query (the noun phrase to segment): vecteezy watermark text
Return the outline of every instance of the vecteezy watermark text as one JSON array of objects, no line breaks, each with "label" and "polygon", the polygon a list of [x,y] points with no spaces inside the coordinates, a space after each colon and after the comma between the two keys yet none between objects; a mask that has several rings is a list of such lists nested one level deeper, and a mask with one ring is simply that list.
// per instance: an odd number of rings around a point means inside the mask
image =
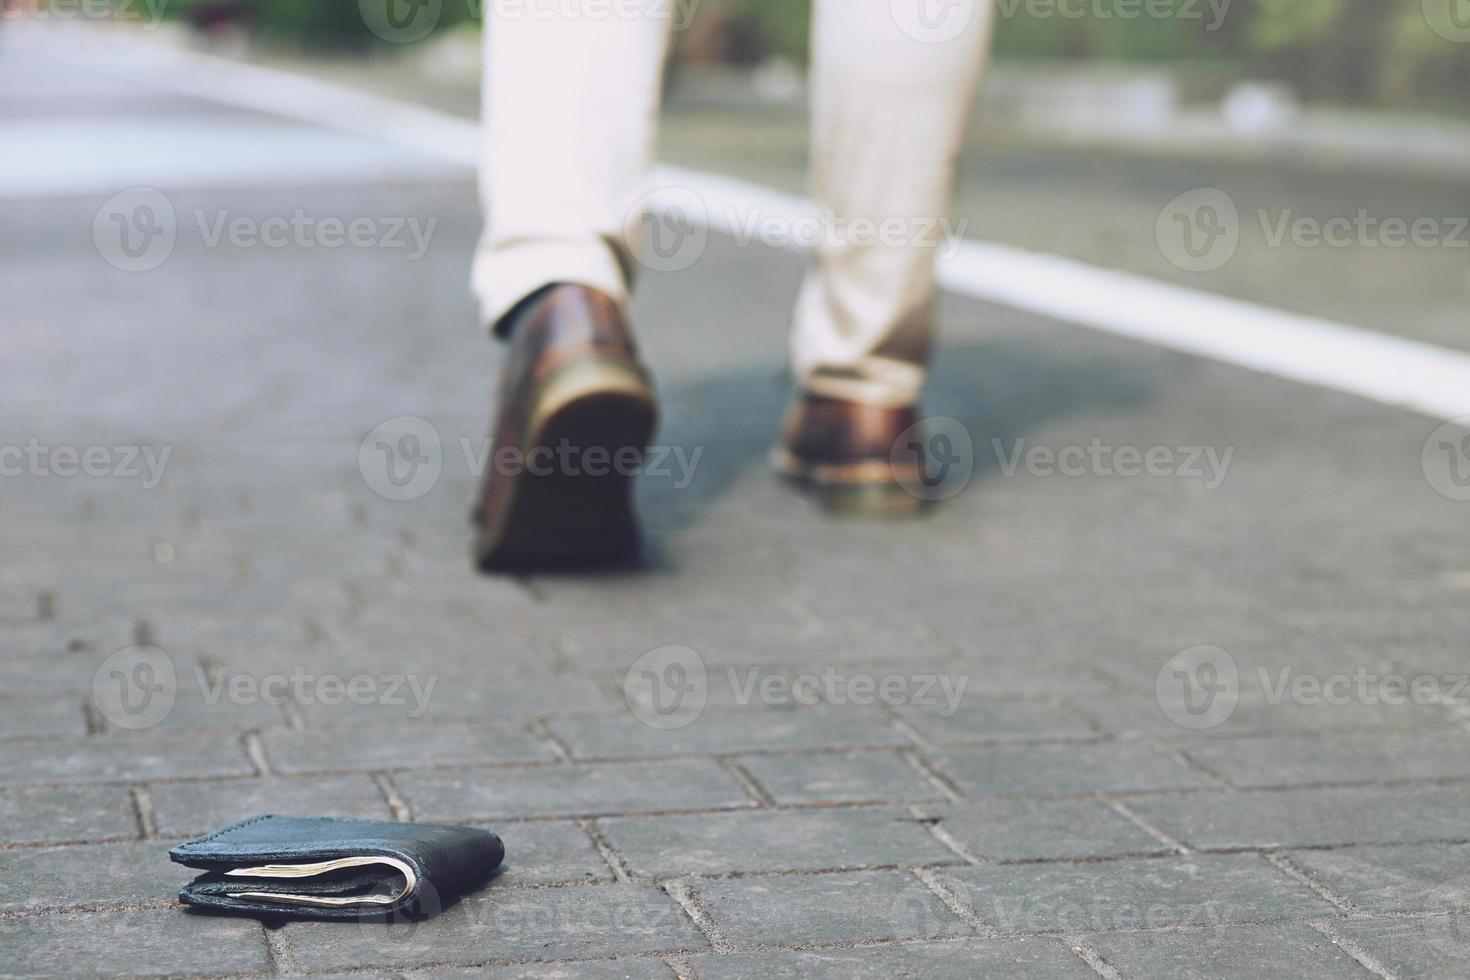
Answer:
[{"label": "vecteezy watermark text", "polygon": [[119,650],[101,663],[93,675],[93,703],[104,718],[117,727],[134,731],[153,727],[167,719],[190,680],[205,706],[258,704],[337,707],[341,705],[407,707],[407,717],[417,719],[424,715],[439,677],[435,674],[394,673],[345,675],[312,672],[299,665],[287,672],[255,675],[225,670],[212,672],[199,665],[181,676],[172,657],[158,647],[142,646]]},{"label": "vecteezy watermark text", "polygon": [[18,3],[0,2],[0,20],[47,20],[56,21],[99,20],[143,22],[143,30],[156,30],[163,20],[169,0],[49,0],[45,3],[35,4],[23,1]]},{"label": "vecteezy watermark text", "polygon": [[829,666],[819,674],[804,673],[791,677],[758,667],[741,670],[731,666],[724,669],[737,706],[745,707],[757,700],[767,706],[870,705],[935,707],[941,717],[950,718],[957,711],[970,679],[969,675],[848,672]]},{"label": "vecteezy watermark text", "polygon": [[[787,673],[758,666],[743,668],[727,665],[722,673],[734,706],[744,708],[757,704],[773,708],[831,706],[909,706],[934,708],[941,717],[950,718],[958,711],[971,675],[892,671],[881,673],[826,667],[819,672]],[[710,676],[703,657],[686,646],[665,646],[644,654],[626,672],[623,685],[625,700],[632,714],[651,727],[667,731],[684,727],[698,719],[708,703]]]},{"label": "vecteezy watermark text", "polygon": [[1202,22],[1205,32],[1217,32],[1224,24],[1235,0],[997,0],[998,14],[1005,19],[1025,18],[1039,20],[1059,19],[1073,21],[1088,19],[1103,21],[1168,20]]},{"label": "vecteezy watermark text", "polygon": [[41,478],[53,477],[66,479],[75,477],[137,479],[145,489],[152,490],[162,482],[172,451],[172,446],[49,446],[32,437],[25,445],[0,445],[0,477],[11,478],[26,476]]},{"label": "vecteezy watermark text", "polygon": [[347,247],[358,248],[406,249],[409,260],[416,261],[426,254],[438,222],[437,218],[421,219],[415,216],[354,217],[314,216],[301,207],[289,214],[261,218],[233,214],[227,209],[200,209],[192,212],[201,238],[206,247],[215,248],[225,243],[240,249],[262,246],[273,249],[289,247],[332,249]]},{"label": "vecteezy watermark text", "polygon": [[192,221],[182,221],[171,199],[156,188],[139,187],[122,191],[105,201],[93,218],[93,241],[99,255],[112,266],[126,272],[148,272],[161,266],[172,256],[182,232],[193,231],[204,248],[267,249],[297,248],[306,250],[381,249],[404,252],[411,262],[427,255],[439,218],[404,215],[318,215],[298,207],[289,213],[262,216],[237,214],[228,209],[192,208]]},{"label": "vecteezy watermark text", "polygon": [[1094,437],[1087,446],[1073,445],[1055,448],[1043,445],[1028,445],[1026,438],[1019,439],[1009,448],[998,438],[991,441],[1002,475],[1013,477],[1023,466],[1028,474],[1039,477],[1058,475],[1075,478],[1084,476],[1134,478],[1143,476],[1201,479],[1208,490],[1217,489],[1226,480],[1236,447],[1192,446],[1113,447]]},{"label": "vecteezy watermark text", "polygon": [[[527,474],[534,477],[563,476],[575,478],[616,476],[670,480],[677,491],[691,486],[703,456],[702,446],[579,446],[564,438],[554,445],[537,446],[530,449],[461,437],[457,444],[467,472],[478,480],[492,469],[499,475],[512,477]],[[423,417],[405,416],[389,420],[374,428],[360,444],[358,456],[359,470],[368,488],[387,500],[404,501],[419,499],[436,487],[450,455],[436,427]]]},{"label": "vecteezy watermark text", "polygon": [[[574,21],[647,20],[667,23],[674,31],[685,31],[692,23],[701,0],[463,0],[463,14],[474,20],[505,22],[520,20],[543,21]],[[446,0],[359,0],[359,12],[365,25],[381,39],[394,43],[411,43],[427,37],[444,19]]]},{"label": "vecteezy watermark text", "polygon": [[711,227],[728,230],[738,248],[757,244],[779,249],[832,251],[876,249],[928,249],[945,259],[956,253],[969,226],[969,219],[944,216],[886,216],[843,214],[831,208],[815,213],[794,215],[752,207],[711,209],[699,193],[686,187],[665,186],[642,196],[627,213],[623,229],[626,246],[642,265],[656,272],[676,272],[692,267],[706,252]]},{"label": "vecteezy watermark text", "polygon": [[1469,703],[1470,675],[1409,675],[1398,673],[1379,673],[1359,664],[1352,674],[1340,673],[1323,676],[1297,672],[1289,666],[1276,668],[1258,667],[1257,674],[1267,703],[1275,707],[1289,699],[1291,703],[1306,706],[1322,705],[1341,706],[1352,704],[1400,706],[1407,704],[1461,707]]},{"label": "vecteezy watermark text", "polygon": [[[1470,216],[1444,215],[1380,215],[1361,207],[1352,213],[1322,216],[1301,214],[1292,209],[1257,208],[1255,214],[1260,227],[1260,239],[1267,248],[1397,250],[1409,248],[1461,250],[1470,248]],[[1238,252],[1246,225],[1235,199],[1219,188],[1198,188],[1177,196],[1164,207],[1156,221],[1156,238],[1162,254],[1175,266],[1188,272],[1210,272],[1226,266]]]},{"label": "vecteezy watermark text", "polygon": [[[1254,675],[1262,702],[1272,708],[1287,703],[1303,707],[1360,705],[1397,707],[1405,705],[1463,707],[1470,703],[1470,674],[1417,674],[1378,671],[1360,663],[1352,671],[1323,674],[1297,671],[1292,665],[1256,666]],[[1242,675],[1232,654],[1216,646],[1197,646],[1170,656],[1156,678],[1156,699],[1165,716],[1178,725],[1191,730],[1209,730],[1226,723],[1241,701]]]},{"label": "vecteezy watermark text", "polygon": [[607,476],[671,478],[675,489],[686,489],[692,481],[703,454],[703,447],[664,446],[634,447],[577,446],[564,437],[556,446],[537,446],[528,451],[515,446],[495,446],[488,439],[476,445],[467,439],[459,440],[467,465],[473,475],[482,476],[490,466],[499,475],[516,476],[526,473],[539,477],[554,475],[600,477]]}]

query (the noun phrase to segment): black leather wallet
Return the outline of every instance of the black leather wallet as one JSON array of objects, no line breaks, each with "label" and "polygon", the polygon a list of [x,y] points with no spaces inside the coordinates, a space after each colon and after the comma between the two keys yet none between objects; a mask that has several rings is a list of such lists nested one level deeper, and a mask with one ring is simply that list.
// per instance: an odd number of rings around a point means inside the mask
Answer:
[{"label": "black leather wallet", "polygon": [[184,887],[179,897],[184,904],[212,911],[266,917],[352,920],[395,915],[426,916],[435,914],[452,898],[480,885],[502,864],[505,848],[497,835],[481,829],[422,824],[331,818],[258,816],[172,848],[172,861],[208,872]]}]

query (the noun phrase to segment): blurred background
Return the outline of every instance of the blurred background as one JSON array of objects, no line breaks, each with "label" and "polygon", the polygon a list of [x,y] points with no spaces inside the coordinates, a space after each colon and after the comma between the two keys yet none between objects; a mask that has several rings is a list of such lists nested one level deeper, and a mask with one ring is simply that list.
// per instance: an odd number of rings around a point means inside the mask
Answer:
[{"label": "blurred background", "polygon": [[[1470,14],[1463,0],[1089,0],[1000,0],[995,59],[965,159],[960,208],[970,236],[1046,251],[1449,346],[1466,347],[1464,303],[1470,293],[1470,234],[1458,228],[1470,166]],[[6,0],[6,19],[105,21],[109,2],[116,25],[181,45],[307,72],[473,117],[478,110],[479,0],[428,0],[405,8],[405,28],[366,15],[357,0],[98,0],[94,3]],[[809,5],[788,0],[670,0],[678,27],[660,153],[664,160],[799,190],[806,172],[805,63]],[[1182,269],[1163,254],[1152,231],[1158,211],[1176,194],[1200,187],[1222,189],[1240,211],[1241,248],[1220,269]],[[1381,222],[1435,221],[1433,245],[1408,248],[1380,234]],[[1303,237],[1334,219],[1362,228],[1329,245]]]}]

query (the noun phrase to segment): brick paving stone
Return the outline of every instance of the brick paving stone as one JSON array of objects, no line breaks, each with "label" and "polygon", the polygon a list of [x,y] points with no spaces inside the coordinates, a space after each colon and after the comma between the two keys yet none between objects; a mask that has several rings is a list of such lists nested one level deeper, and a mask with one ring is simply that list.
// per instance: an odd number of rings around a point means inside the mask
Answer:
[{"label": "brick paving stone", "polygon": [[612,880],[612,872],[584,830],[575,823],[559,821],[525,821],[512,823],[489,823],[484,826],[500,835],[506,847],[506,868],[502,877],[506,883],[582,883]]},{"label": "brick paving stone", "polygon": [[1435,787],[1408,789],[1393,787],[1330,788],[1277,791],[1206,792],[1128,800],[1128,806],[1162,829],[1190,845],[1203,848],[1261,848],[1450,840],[1466,837],[1464,814],[1470,806],[1470,787]]},{"label": "brick paving stone", "polygon": [[[132,641],[135,617],[97,616],[82,620],[63,619],[52,622],[7,623],[0,631],[0,658],[8,667],[20,668],[22,658],[31,658],[35,665],[71,660],[89,652],[106,654],[129,645]],[[12,690],[8,677],[3,690]],[[58,675],[42,673],[39,677]]]},{"label": "brick paving stone", "polygon": [[920,801],[941,798],[940,792],[895,752],[864,752],[829,752],[782,756],[745,756],[736,760],[777,802],[783,804],[843,802]]},{"label": "brick paving stone", "polygon": [[782,750],[906,745],[910,742],[891,728],[877,712],[858,709],[804,709],[768,710],[751,709],[725,712],[707,711],[685,727],[667,730],[657,729],[631,716],[550,721],[548,728],[579,758],[646,758],[671,755],[744,752],[772,749]]},{"label": "brick paving stone", "polygon": [[1104,697],[1074,701],[1079,711],[1109,733],[1121,736],[1143,735],[1194,739],[1244,735],[1303,732],[1326,735],[1363,730],[1425,729],[1448,732],[1453,730],[1443,710],[1437,706],[1412,704],[1396,706],[1362,703],[1301,705],[1286,699],[1274,705],[1262,698],[1243,695],[1228,718],[1216,728],[1199,731],[1183,728],[1164,713],[1155,697],[1133,696]]},{"label": "brick paving stone", "polygon": [[1462,733],[1339,735],[1331,739],[1292,737],[1240,739],[1183,746],[1183,750],[1191,759],[1237,786],[1252,788],[1318,783],[1363,783],[1422,778],[1470,777],[1470,734]]},{"label": "brick paving stone", "polygon": [[1305,924],[1246,925],[1173,931],[1139,932],[1084,936],[1081,941],[1126,977],[1167,977],[1182,980],[1257,980],[1262,977],[1337,977],[1366,979],[1374,975],[1318,931]]},{"label": "brick paving stone", "polygon": [[[218,663],[256,665],[263,655],[287,654],[300,663],[309,647],[305,615],[298,618],[282,616],[248,618],[177,612],[164,616],[150,617],[153,644],[165,650],[196,658],[207,656]],[[256,527],[244,531],[253,535],[260,533]]]},{"label": "brick paving stone", "polygon": [[926,812],[940,819],[942,828],[978,856],[996,861],[1056,859],[1171,853],[1172,849],[1103,803],[1091,800],[1065,800],[995,799],[924,808]]},{"label": "brick paving stone", "polygon": [[501,967],[477,967],[473,969],[404,973],[404,977],[413,980],[456,980],[473,977],[494,980],[678,980],[674,971],[661,960],[649,958]]},{"label": "brick paving stone", "polygon": [[279,933],[293,963],[308,971],[347,967],[399,967],[422,963],[460,963],[571,959],[708,950],[709,943],[675,900],[653,886],[630,883],[523,889],[497,888],[494,883],[448,908],[439,916],[414,925],[369,923],[345,930],[336,923],[291,923]]},{"label": "brick paving stone", "polygon": [[21,844],[134,838],[140,833],[132,793],[125,787],[64,786],[54,787],[0,788],[0,843]]},{"label": "brick paving stone", "polygon": [[[254,689],[242,688],[243,694],[238,698],[232,697],[229,686],[214,686],[220,681],[207,678],[202,680],[180,664],[176,674],[177,689],[175,699],[166,717],[149,728],[149,732],[208,730],[238,731],[284,727],[287,720],[280,706],[260,698]],[[114,721],[125,717],[120,708],[121,688],[113,687],[111,697],[100,703],[93,701],[99,716],[115,734],[126,737],[132,734],[125,726],[119,728]]]},{"label": "brick paving stone", "polygon": [[52,848],[25,848],[0,851],[0,911],[49,908],[110,903],[172,902],[181,886],[190,876],[187,870],[169,861],[166,850],[178,841],[135,841],[118,843],[78,845]]},{"label": "brick paving stone", "polygon": [[850,676],[860,664],[880,661],[901,664],[945,654],[948,645],[940,641],[900,638],[877,630],[856,636],[847,631],[792,629],[748,618],[738,631],[722,632],[687,616],[675,624],[651,623],[609,630],[592,625],[578,629],[552,631],[543,640],[578,673],[590,670],[606,672],[629,668],[644,653],[673,644],[695,650],[709,667],[711,676],[735,671],[737,683],[748,684],[750,676],[761,677],[787,672],[821,677],[827,671]]},{"label": "brick paving stone", "polygon": [[690,958],[702,980],[887,980],[969,980],[976,977],[1021,980],[1043,977],[1095,979],[1096,975],[1060,941],[1040,937],[1010,940],[956,940],[915,943],[855,950],[743,953],[721,956],[699,956]]},{"label": "brick paving stone", "polygon": [[762,945],[831,944],[971,934],[973,930],[913,875],[898,871],[865,871],[830,874],[781,875],[767,877],[696,881],[695,889],[710,911],[715,924],[738,950]]},{"label": "brick paving stone", "polygon": [[1336,908],[1256,855],[1196,855],[1179,857],[1087,863],[1026,864],[966,868],[942,873],[956,884],[981,920],[1004,931],[1071,930],[1094,931],[1191,925],[1202,926],[1234,921],[1337,914]]},{"label": "brick paving stone", "polygon": [[635,873],[662,876],[735,872],[859,869],[880,866],[960,863],[960,859],[905,810],[884,808],[731,813],[649,817],[614,817],[598,821],[611,843]]},{"label": "brick paving stone", "polygon": [[285,774],[358,770],[384,770],[428,764],[449,766],[494,763],[553,761],[557,755],[526,728],[505,725],[489,727],[456,725],[452,726],[403,726],[382,730],[342,732],[299,731],[266,733],[262,739],[268,759],[274,770]]},{"label": "brick paving stone", "polygon": [[395,779],[419,819],[444,821],[541,816],[567,816],[656,812],[666,810],[747,807],[755,804],[730,772],[712,760],[676,760],[641,764],[568,765],[525,769],[457,770],[400,773]]},{"label": "brick paving stone", "polygon": [[[706,710],[762,707],[760,683],[767,677],[776,677],[783,686],[795,682],[790,668],[773,669],[759,673],[753,681],[748,668],[728,666],[708,668],[705,675],[706,689],[704,705]],[[654,706],[655,699],[664,693],[661,687],[648,683],[646,678],[630,671],[615,671],[600,674],[608,689],[614,692],[618,708],[630,707],[645,710]]]},{"label": "brick paving stone", "polygon": [[35,656],[4,660],[0,683],[0,693],[10,697],[32,697],[55,698],[70,696],[80,696],[91,689],[94,674],[106,653],[98,655],[89,652],[57,656]]},{"label": "brick paving stone", "polygon": [[0,738],[19,736],[78,736],[87,734],[87,722],[81,698],[45,699],[19,697],[0,699]]},{"label": "brick paving stone", "polygon": [[1357,944],[1375,961],[1390,971],[1390,975],[1418,980],[1461,980],[1470,973],[1470,915],[1459,915],[1334,922],[1333,927],[1349,940]]},{"label": "brick paving stone", "polygon": [[1470,845],[1407,844],[1401,845],[1293,852],[1291,858],[1312,876],[1349,900],[1355,908],[1370,912],[1433,912],[1452,911],[1470,906]]},{"label": "brick paving stone", "polygon": [[530,646],[472,622],[459,623],[436,612],[417,607],[407,610],[387,608],[334,631],[344,663],[359,664],[359,669],[388,672],[443,673],[517,672],[544,677],[551,673],[548,665]]},{"label": "brick paving stone", "polygon": [[982,701],[966,696],[948,716],[949,706],[936,707],[902,706],[895,708],[897,714],[933,742],[943,744],[1064,737],[1084,738],[1096,735],[1097,730],[1072,709],[1056,704],[1037,701]]},{"label": "brick paving stone", "polygon": [[172,909],[70,913],[0,920],[0,949],[4,950],[3,970],[21,975],[74,977],[87,975],[146,974],[204,975],[267,972],[273,969],[260,923],[248,919],[191,915]]},{"label": "brick paving stone", "polygon": [[387,803],[372,777],[363,774],[310,778],[260,778],[156,784],[149,788],[158,833],[182,837],[199,835],[254,816],[268,814],[354,817],[372,819],[393,819]]},{"label": "brick paving stone", "polygon": [[327,705],[319,703],[303,705],[299,709],[309,728],[356,727],[398,725],[415,722],[436,723],[493,721],[499,719],[540,717],[554,714],[607,713],[615,708],[595,682],[584,678],[524,678],[504,679],[489,675],[471,675],[443,673],[429,689],[427,677],[420,681],[420,690],[426,693],[427,708],[419,718],[411,717],[416,704],[410,687],[402,688],[405,704],[372,703]]},{"label": "brick paving stone", "polygon": [[1042,657],[1028,659],[1024,654],[997,658],[995,650],[951,652],[948,656],[922,660],[901,657],[873,662],[872,669],[879,672],[894,671],[912,676],[933,674],[970,677],[964,689],[964,700],[998,703],[1016,700],[1047,700],[1061,698],[1074,707],[1116,697],[1112,683],[1103,676],[1083,665]]},{"label": "brick paving stone", "polygon": [[204,736],[142,733],[125,737],[95,737],[63,738],[27,743],[24,751],[0,752],[0,783],[77,783],[136,781],[160,778],[182,778],[252,774],[254,770],[237,739],[223,734]]},{"label": "brick paving stone", "polygon": [[1199,787],[1207,784],[1194,772],[1144,743],[1118,742],[1081,745],[1042,745],[982,748],[937,753],[930,757],[940,771],[950,776],[967,795],[1021,794],[1052,794],[1098,792],[1125,792]]}]

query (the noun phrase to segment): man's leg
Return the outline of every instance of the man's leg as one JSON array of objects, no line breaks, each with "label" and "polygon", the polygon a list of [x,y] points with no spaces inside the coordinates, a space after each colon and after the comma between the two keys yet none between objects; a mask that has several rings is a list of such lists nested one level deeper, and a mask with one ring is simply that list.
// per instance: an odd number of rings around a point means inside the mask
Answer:
[{"label": "man's leg", "polygon": [[481,189],[487,224],[474,265],[473,284],[485,323],[494,324],[523,299],[550,282],[570,282],[590,287],[625,306],[631,262],[624,241],[625,220],[643,191],[654,148],[662,71],[670,33],[672,4],[647,0],[641,16],[627,16],[634,4],[582,4],[583,16],[572,16],[578,6],[544,0],[487,0],[485,31],[484,112]]},{"label": "man's leg", "polygon": [[773,458],[777,469],[822,491],[830,505],[866,510],[909,510],[919,505],[918,494],[899,492],[917,484],[916,460],[899,463],[891,457],[896,440],[918,422],[917,406],[929,352],[937,256],[950,226],[957,161],[987,49],[993,11],[991,0],[814,0],[812,191],[822,215],[835,221],[802,288],[795,317],[793,365],[801,389]]},{"label": "man's leg", "polygon": [[485,480],[475,512],[477,562],[486,570],[618,558],[636,549],[638,539],[630,482],[656,424],[656,401],[626,321],[632,262],[625,234],[651,162],[661,75],[670,29],[669,5],[648,0],[641,15],[627,3],[571,5],[543,0],[491,0],[486,16],[485,119],[482,184],[487,223],[472,275],[484,322],[509,343]]},{"label": "man's leg", "polygon": [[[919,398],[929,346],[936,256],[943,242],[939,228],[949,228],[957,161],[985,58],[993,8],[988,0],[814,0],[812,192],[820,208],[832,210],[848,227],[821,249],[798,303],[793,348],[795,371],[806,390],[839,399],[890,407],[910,406]],[[879,242],[851,242],[876,224]]]}]

